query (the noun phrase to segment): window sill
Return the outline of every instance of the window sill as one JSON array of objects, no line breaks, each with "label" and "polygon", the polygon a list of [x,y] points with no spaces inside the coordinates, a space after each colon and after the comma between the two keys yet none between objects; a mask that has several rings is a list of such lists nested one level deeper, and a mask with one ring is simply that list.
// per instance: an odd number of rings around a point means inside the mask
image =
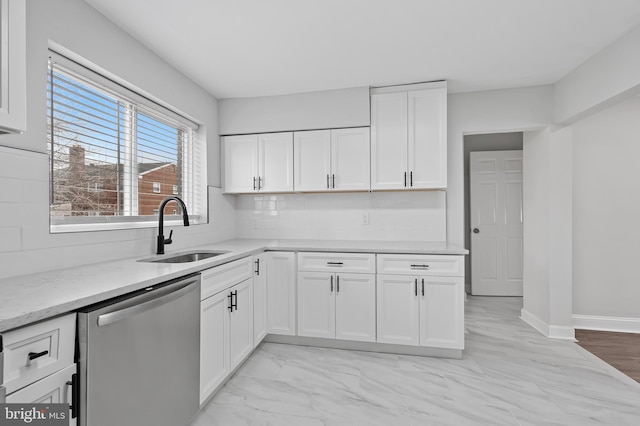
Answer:
[{"label": "window sill", "polygon": [[[158,228],[158,219],[153,221],[129,222],[76,223],[72,224],[50,224],[50,234],[88,232],[135,229],[152,228]],[[165,227],[176,226],[183,226],[183,222],[182,219],[175,219],[169,220],[165,219],[164,224]],[[199,218],[190,217],[190,225],[197,225],[205,223]]]}]

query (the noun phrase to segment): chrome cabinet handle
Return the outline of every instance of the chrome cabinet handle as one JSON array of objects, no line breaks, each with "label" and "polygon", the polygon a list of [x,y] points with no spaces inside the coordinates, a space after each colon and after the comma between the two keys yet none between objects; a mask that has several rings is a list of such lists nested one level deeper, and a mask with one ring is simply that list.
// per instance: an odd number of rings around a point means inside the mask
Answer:
[{"label": "chrome cabinet handle", "polygon": [[414,286],[415,296],[418,296],[418,281],[417,277],[414,281]]},{"label": "chrome cabinet handle", "polygon": [[328,173],[326,176],[327,185],[327,189],[330,189],[330,177]]},{"label": "chrome cabinet handle", "polygon": [[425,294],[425,288],[424,279],[421,280],[422,288],[422,296],[426,295]]},{"label": "chrome cabinet handle", "polygon": [[327,262],[327,266],[332,266],[339,267],[343,266],[343,262]]},{"label": "chrome cabinet handle", "polygon": [[336,276],[336,292],[339,293],[339,276]]},{"label": "chrome cabinet handle", "polygon": [[260,274],[260,260],[259,258],[255,260],[256,268],[255,273],[258,277]]},{"label": "chrome cabinet handle", "polygon": [[411,170],[410,175],[410,185],[412,188],[413,184],[413,176],[412,178],[413,173]]},{"label": "chrome cabinet handle", "polygon": [[333,275],[331,275],[330,278],[330,292],[333,292]]},{"label": "chrome cabinet handle", "polygon": [[255,191],[257,189],[256,184],[256,177],[253,177],[253,190]]},{"label": "chrome cabinet handle", "polygon": [[408,186],[407,185],[407,174],[405,170],[404,175],[404,187]]},{"label": "chrome cabinet handle", "polygon": [[332,188],[335,189],[335,174],[332,174]]},{"label": "chrome cabinet handle", "polygon": [[261,190],[263,185],[262,184],[262,178],[260,177],[258,177],[258,190]]}]

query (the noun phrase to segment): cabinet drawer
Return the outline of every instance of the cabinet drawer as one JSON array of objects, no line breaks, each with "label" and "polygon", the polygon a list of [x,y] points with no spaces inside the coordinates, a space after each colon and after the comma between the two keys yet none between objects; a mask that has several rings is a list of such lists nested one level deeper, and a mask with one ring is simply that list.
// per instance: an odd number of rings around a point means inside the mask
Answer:
[{"label": "cabinet drawer", "polygon": [[240,282],[252,277],[252,266],[253,264],[252,257],[248,257],[231,262],[206,270],[201,273],[201,301]]},{"label": "cabinet drawer", "polygon": [[26,386],[74,363],[74,356],[76,321],[76,314],[70,314],[65,316],[38,323],[11,331],[3,334],[4,346],[4,385],[8,394]]},{"label": "cabinet drawer", "polygon": [[464,276],[464,256],[446,255],[403,255],[379,254],[377,257],[377,270],[379,274],[396,274],[419,275],[458,276]]},{"label": "cabinet drawer", "polygon": [[327,272],[342,272],[365,273],[375,273],[375,255],[364,253],[331,253],[309,252],[298,253],[298,271],[304,271]]}]

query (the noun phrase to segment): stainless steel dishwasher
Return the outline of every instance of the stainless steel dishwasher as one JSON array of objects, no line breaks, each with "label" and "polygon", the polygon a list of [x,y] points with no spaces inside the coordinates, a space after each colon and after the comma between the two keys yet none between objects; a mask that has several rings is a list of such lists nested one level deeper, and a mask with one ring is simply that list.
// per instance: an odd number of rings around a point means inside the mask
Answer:
[{"label": "stainless steel dishwasher", "polygon": [[78,360],[80,377],[79,426],[186,426],[199,409],[200,275],[196,275],[153,286],[121,297],[91,306],[78,313]]}]

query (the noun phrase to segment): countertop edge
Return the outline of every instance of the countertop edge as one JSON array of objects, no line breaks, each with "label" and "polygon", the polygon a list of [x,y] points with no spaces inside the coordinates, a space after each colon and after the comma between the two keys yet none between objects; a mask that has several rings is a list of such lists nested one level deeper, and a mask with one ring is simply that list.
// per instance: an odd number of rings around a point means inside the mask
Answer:
[{"label": "countertop edge", "polygon": [[[23,288],[23,295],[0,298],[0,306],[7,306],[7,303],[24,303],[23,309],[17,308],[4,319],[0,316],[0,333],[69,313],[90,305],[135,291],[139,289],[195,273],[259,253],[276,251],[368,253],[393,254],[440,255],[465,255],[469,253],[466,249],[455,247],[451,248],[423,249],[416,248],[421,242],[357,242],[350,247],[343,241],[332,246],[332,241],[292,240],[266,240],[234,239],[178,251],[177,253],[198,250],[211,250],[230,249],[229,253],[190,264],[155,264],[138,261],[149,256],[117,260],[52,271],[7,278],[0,280],[0,289],[4,285],[9,287],[9,291]],[[147,269],[139,274],[145,277],[139,280],[132,278],[121,285],[113,286],[78,296],[64,296],[69,299],[42,305],[45,297],[29,306],[23,299],[33,297],[32,293],[39,293],[37,284],[46,285],[50,284],[44,274],[57,276],[49,281],[56,282],[67,279],[79,281],[88,279],[93,274],[112,273],[115,280],[124,278],[113,271],[124,268],[132,268],[137,264],[141,269]],[[400,246],[404,243],[407,247],[381,247],[386,244]],[[66,290],[73,290],[72,286]]]}]

